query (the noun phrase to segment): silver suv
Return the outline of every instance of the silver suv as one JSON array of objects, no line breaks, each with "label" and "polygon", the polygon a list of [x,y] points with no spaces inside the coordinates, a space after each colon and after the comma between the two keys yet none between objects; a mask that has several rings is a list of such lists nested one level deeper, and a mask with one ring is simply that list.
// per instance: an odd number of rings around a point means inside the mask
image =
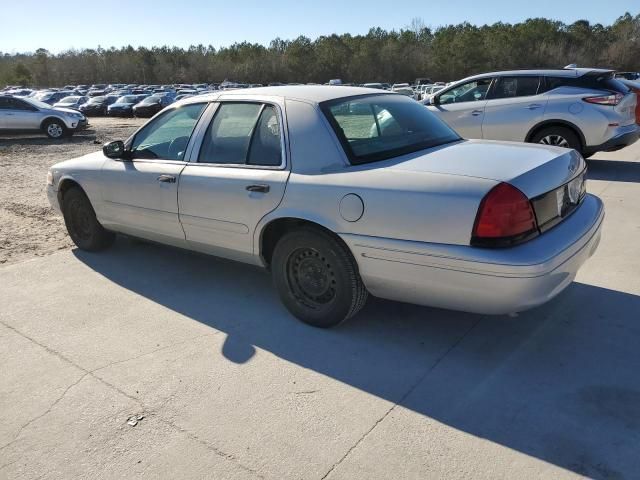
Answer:
[{"label": "silver suv", "polygon": [[43,131],[49,138],[57,139],[72,135],[76,131],[86,128],[88,124],[85,116],[77,111],[65,108],[54,108],[47,104],[31,98],[8,96],[0,95],[0,131]]},{"label": "silver suv", "polygon": [[640,126],[636,124],[635,115],[636,95],[614,77],[614,72],[610,70],[578,68],[568,68],[559,70],[530,70],[495,72],[473,76],[454,83],[423,102],[450,125],[463,137],[532,142],[573,148],[588,157],[599,151],[613,151],[634,143],[640,135]]}]

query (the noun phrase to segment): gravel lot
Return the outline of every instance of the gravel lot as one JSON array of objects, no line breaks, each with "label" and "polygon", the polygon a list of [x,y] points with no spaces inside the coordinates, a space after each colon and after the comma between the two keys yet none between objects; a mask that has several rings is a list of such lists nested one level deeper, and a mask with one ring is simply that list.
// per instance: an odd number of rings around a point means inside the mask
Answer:
[{"label": "gravel lot", "polygon": [[0,165],[3,175],[3,187],[0,191],[0,264],[14,263],[36,256],[43,256],[72,245],[64,227],[62,219],[53,212],[46,197],[45,183],[47,171],[50,166],[60,161],[80,156],[98,150],[105,141],[127,138],[137,127],[144,123],[144,119],[98,118],[90,118],[91,128],[61,141],[53,141],[40,134],[0,135]]}]

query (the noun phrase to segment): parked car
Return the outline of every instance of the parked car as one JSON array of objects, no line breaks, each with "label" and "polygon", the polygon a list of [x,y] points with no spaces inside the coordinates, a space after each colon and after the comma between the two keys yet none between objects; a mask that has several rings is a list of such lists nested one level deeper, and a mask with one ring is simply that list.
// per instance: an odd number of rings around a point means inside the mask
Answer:
[{"label": "parked car", "polygon": [[[48,175],[48,196],[53,207],[62,212],[71,239],[83,250],[96,251],[110,246],[118,232],[269,268],[281,298],[292,314],[310,325],[331,327],[356,314],[366,302],[368,292],[383,298],[487,314],[514,313],[544,303],[562,291],[598,245],[604,212],[601,200],[585,192],[585,160],[575,151],[551,146],[465,140],[422,105],[404,96],[362,88],[321,86],[282,86],[195,96],[170,106],[126,140],[106,143],[102,151],[52,166]],[[381,127],[373,112],[391,117]]]},{"label": "parked car", "polygon": [[640,80],[640,73],[638,72],[616,72],[615,74],[615,78],[636,81]]},{"label": "parked car", "polygon": [[92,97],[85,103],[79,107],[80,112],[88,116],[103,116],[107,115],[109,105],[113,104],[119,97],[113,96],[108,96],[104,95],[102,96]]},{"label": "parked car", "polygon": [[49,138],[58,139],[71,135],[75,132],[87,127],[87,119],[80,113],[71,109],[55,108],[50,105],[32,98],[7,96],[0,96],[0,131],[43,131]]},{"label": "parked car", "polygon": [[143,100],[142,95],[125,95],[120,97],[113,103],[107,107],[107,114],[110,116],[122,116],[129,117],[133,116],[133,107],[142,100]]},{"label": "parked car", "polygon": [[148,118],[153,116],[167,106],[172,103],[173,99],[170,95],[154,94],[144,99],[133,107],[133,112],[136,117]]},{"label": "parked car", "polygon": [[613,151],[634,143],[640,135],[640,130],[635,120],[636,95],[614,77],[614,72],[610,70],[579,68],[571,68],[559,70],[530,70],[489,73],[466,78],[447,87],[425,101],[429,108],[452,126],[462,137],[534,142],[576,149],[586,158],[599,151]]},{"label": "parked car", "polygon": [[42,91],[35,94],[32,98],[39,101],[50,105],[51,106],[68,96],[73,95],[74,92],[66,90],[60,91],[56,91],[50,90],[48,91]]},{"label": "parked car", "polygon": [[636,100],[637,98],[635,110],[636,123],[640,125],[640,80],[634,81],[624,79],[620,79],[621,82],[634,93],[636,94]]},{"label": "parked car", "polygon": [[73,95],[65,97],[58,102],[54,104],[54,108],[67,108],[79,111],[79,107],[88,101],[88,97],[82,96]]},{"label": "parked car", "polygon": [[363,84],[363,87],[368,88],[378,89],[383,90],[384,88],[382,84],[382,83],[375,82],[373,83],[367,83]]}]

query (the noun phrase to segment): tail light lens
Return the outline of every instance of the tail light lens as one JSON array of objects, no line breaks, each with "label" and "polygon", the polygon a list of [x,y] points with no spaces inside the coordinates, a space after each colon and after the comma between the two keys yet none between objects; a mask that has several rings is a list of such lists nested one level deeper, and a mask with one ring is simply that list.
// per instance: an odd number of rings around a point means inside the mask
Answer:
[{"label": "tail light lens", "polygon": [[484,198],[479,207],[472,234],[471,244],[475,246],[489,246],[493,247],[510,246],[523,242],[538,234],[538,230],[534,211],[530,201],[520,190],[507,183],[500,183],[491,190]]},{"label": "tail light lens", "polygon": [[608,95],[602,96],[595,96],[587,97],[583,98],[583,101],[594,104],[605,105],[613,106],[618,105],[624,96],[620,92],[615,94]]}]

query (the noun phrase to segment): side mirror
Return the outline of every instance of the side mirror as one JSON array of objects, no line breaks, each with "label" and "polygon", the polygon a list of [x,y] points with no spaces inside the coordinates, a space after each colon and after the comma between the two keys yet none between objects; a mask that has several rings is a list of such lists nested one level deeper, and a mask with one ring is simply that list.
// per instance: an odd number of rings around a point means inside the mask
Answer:
[{"label": "side mirror", "polygon": [[103,153],[106,157],[114,159],[120,159],[127,160],[129,159],[126,153],[124,142],[120,140],[109,142],[103,145]]}]

